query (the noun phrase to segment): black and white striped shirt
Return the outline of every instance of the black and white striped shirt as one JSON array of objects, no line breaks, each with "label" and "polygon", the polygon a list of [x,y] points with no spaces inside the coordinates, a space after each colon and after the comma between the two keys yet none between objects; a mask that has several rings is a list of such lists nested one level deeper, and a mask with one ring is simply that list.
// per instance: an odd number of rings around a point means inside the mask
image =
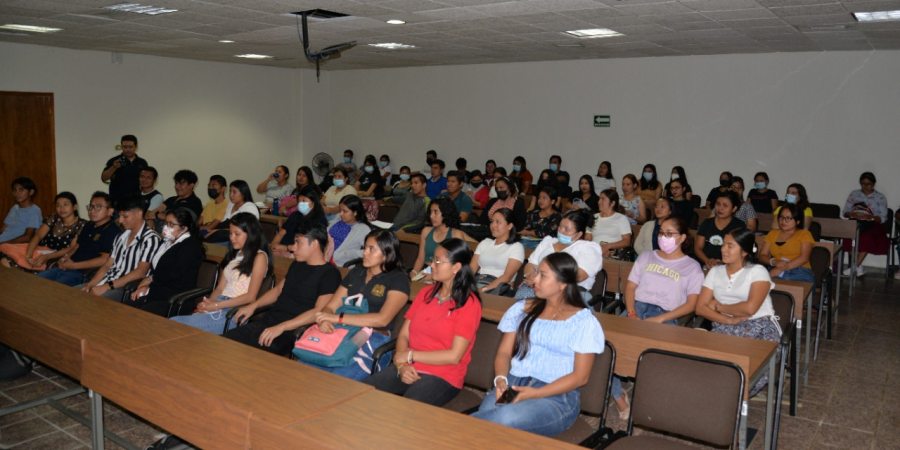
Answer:
[{"label": "black and white striped shirt", "polygon": [[119,278],[134,270],[140,262],[150,262],[162,243],[160,236],[154,231],[143,224],[135,239],[128,243],[131,231],[126,230],[119,234],[113,246],[111,256],[113,264],[97,285],[102,285]]}]

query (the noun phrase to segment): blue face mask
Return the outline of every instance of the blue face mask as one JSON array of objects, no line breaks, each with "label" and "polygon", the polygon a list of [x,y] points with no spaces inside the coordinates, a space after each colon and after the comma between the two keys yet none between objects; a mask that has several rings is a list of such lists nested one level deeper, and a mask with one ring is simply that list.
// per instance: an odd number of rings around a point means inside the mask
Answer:
[{"label": "blue face mask", "polygon": [[402,173],[400,175],[400,179],[404,181],[408,181],[410,178],[410,174]]},{"label": "blue face mask", "polygon": [[513,164],[512,167],[514,172],[519,172],[521,169],[521,165],[519,164]]},{"label": "blue face mask", "polygon": [[344,179],[335,179],[333,182],[334,186],[340,188],[344,187],[345,183]]},{"label": "blue face mask", "polygon": [[311,211],[311,207],[309,203],[305,202],[301,202],[297,204],[297,209],[303,216],[307,215]]},{"label": "blue face mask", "polygon": [[549,170],[556,172],[558,169],[558,164],[554,163],[550,163],[549,166]]},{"label": "blue face mask", "polygon": [[797,202],[797,196],[793,194],[787,194],[785,197],[785,201],[790,204],[796,204]]},{"label": "blue face mask", "polygon": [[648,182],[652,180],[654,175],[653,172],[644,172],[643,175],[644,180],[648,181]]},{"label": "blue face mask", "polygon": [[558,242],[562,244],[567,245],[571,244],[573,242],[573,238],[564,234],[558,232],[557,236]]},{"label": "blue face mask", "polygon": [[764,189],[767,187],[767,183],[763,181],[759,181],[761,182],[755,182],[754,187],[759,190]]},{"label": "blue face mask", "polygon": [[370,174],[374,172],[374,167],[372,166],[365,166],[364,169],[366,173],[370,173]]},{"label": "blue face mask", "polygon": [[388,161],[379,161],[378,165],[382,168],[386,167],[388,165]]},{"label": "blue face mask", "polygon": [[346,157],[346,155],[343,159],[344,163],[346,164],[350,164],[352,162],[352,158],[350,157]]}]

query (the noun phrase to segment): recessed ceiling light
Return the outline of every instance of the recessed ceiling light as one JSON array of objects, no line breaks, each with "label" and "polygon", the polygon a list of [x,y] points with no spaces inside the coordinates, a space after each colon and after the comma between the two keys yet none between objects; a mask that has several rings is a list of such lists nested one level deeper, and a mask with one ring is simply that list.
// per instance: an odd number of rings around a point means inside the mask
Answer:
[{"label": "recessed ceiling light", "polygon": [[269,59],[273,58],[273,57],[269,55],[253,54],[242,54],[240,55],[235,55],[235,57],[250,59]]},{"label": "recessed ceiling light", "polygon": [[46,27],[29,25],[15,24],[7,24],[0,26],[0,29],[14,30],[19,31],[25,31],[39,33],[49,33],[61,31],[62,29],[58,28]]},{"label": "recessed ceiling light", "polygon": [[397,25],[401,25],[406,23],[405,21],[397,19],[391,19],[386,21],[387,24]]},{"label": "recessed ceiling light", "polygon": [[109,10],[127,12],[149,15],[156,15],[176,12],[179,10],[168,8],[151,6],[149,5],[143,5],[136,3],[123,3],[109,6],[103,8]]},{"label": "recessed ceiling light", "polygon": [[562,34],[572,37],[581,38],[601,38],[617,36],[623,36],[623,34],[607,28],[597,28],[595,29],[586,29],[566,31]]},{"label": "recessed ceiling light", "polygon": [[900,21],[900,10],[892,10],[890,11],[862,12],[854,12],[853,15],[858,22],[872,22],[895,21]]},{"label": "recessed ceiling light", "polygon": [[415,46],[406,44],[398,43],[394,43],[380,43],[368,44],[369,46],[386,49],[392,50],[401,49],[410,49],[415,48]]},{"label": "recessed ceiling light", "polygon": [[226,43],[226,44],[230,43],[234,43],[236,41],[230,40],[220,40],[217,42],[222,43]]}]

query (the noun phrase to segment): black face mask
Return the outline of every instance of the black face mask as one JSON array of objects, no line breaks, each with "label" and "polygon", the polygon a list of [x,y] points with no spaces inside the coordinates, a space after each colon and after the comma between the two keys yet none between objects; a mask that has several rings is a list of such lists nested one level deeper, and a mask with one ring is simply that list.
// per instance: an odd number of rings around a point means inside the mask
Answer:
[{"label": "black face mask", "polygon": [[208,196],[212,199],[218,198],[219,194],[219,190],[210,188],[209,190],[208,188]]},{"label": "black face mask", "polygon": [[509,192],[505,191],[497,191],[497,198],[501,200],[504,200],[508,198],[509,194]]},{"label": "black face mask", "polygon": [[471,184],[473,187],[479,187],[483,184],[482,180],[473,180],[472,179]]},{"label": "black face mask", "polygon": [[720,185],[721,187],[725,187],[730,186],[731,182],[731,180],[729,179],[720,179]]}]

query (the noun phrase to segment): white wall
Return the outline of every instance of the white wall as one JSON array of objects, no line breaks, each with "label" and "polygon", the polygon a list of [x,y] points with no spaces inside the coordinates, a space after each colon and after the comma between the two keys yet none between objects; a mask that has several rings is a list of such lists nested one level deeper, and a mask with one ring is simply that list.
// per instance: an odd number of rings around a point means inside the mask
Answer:
[{"label": "white wall", "polygon": [[107,189],[100,181],[100,173],[106,160],[116,154],[114,148],[122,134],[135,134],[139,140],[139,154],[160,172],[157,188],[166,195],[174,194],[172,175],[179,169],[188,168],[197,172],[200,178],[196,192],[205,202],[206,182],[211,174],[220,173],[230,180],[242,177],[254,186],[279,162],[290,164],[293,171],[299,161],[302,126],[300,118],[301,87],[306,71],[125,54],[121,64],[112,64],[110,53],[16,44],[0,43],[0,90],[50,92],[54,93],[56,122],[56,152],[59,189],[71,190],[85,203],[91,191]]}]

